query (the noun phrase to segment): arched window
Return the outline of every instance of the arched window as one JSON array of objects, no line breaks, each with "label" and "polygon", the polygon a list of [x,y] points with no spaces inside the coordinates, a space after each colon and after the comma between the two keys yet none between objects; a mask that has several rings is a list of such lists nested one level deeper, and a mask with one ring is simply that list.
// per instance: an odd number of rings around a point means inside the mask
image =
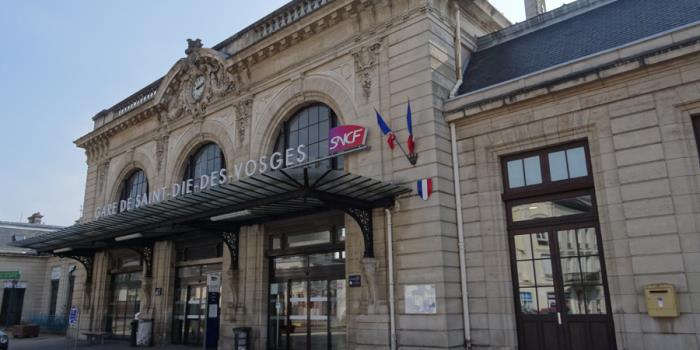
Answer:
[{"label": "arched window", "polygon": [[135,200],[138,195],[142,195],[148,193],[148,182],[144,170],[139,169],[132,172],[130,176],[125,179],[121,187],[120,200],[127,200],[131,198]]},{"label": "arched window", "polygon": [[225,160],[222,151],[219,146],[214,143],[207,143],[201,147],[189,157],[186,167],[183,180],[193,179],[194,186],[198,189],[202,175],[206,175],[211,176],[212,172],[217,172],[225,167]]},{"label": "arched window", "polygon": [[[280,152],[284,153],[284,149],[295,148],[300,145],[305,145],[308,156],[307,161],[311,161],[328,156],[329,141],[328,140],[330,129],[337,126],[337,116],[328,106],[319,103],[302,108],[283,124],[283,128],[275,144],[275,152]],[[343,163],[342,158],[338,157],[310,165],[310,167],[316,167],[338,169],[343,169]],[[285,163],[283,168],[288,166]]]}]

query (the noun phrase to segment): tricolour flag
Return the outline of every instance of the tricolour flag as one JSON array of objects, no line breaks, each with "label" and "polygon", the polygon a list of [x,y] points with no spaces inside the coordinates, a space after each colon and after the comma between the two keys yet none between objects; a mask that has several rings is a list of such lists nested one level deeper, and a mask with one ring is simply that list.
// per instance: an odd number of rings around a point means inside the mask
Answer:
[{"label": "tricolour flag", "polygon": [[413,134],[412,123],[412,114],[411,110],[410,101],[408,101],[407,104],[407,125],[409,136],[408,134],[407,144],[408,150],[410,155],[416,154],[415,153],[415,146]]},{"label": "tricolour flag", "polygon": [[419,196],[424,200],[428,200],[433,191],[432,186],[432,179],[422,179],[417,181],[417,191]]},{"label": "tricolour flag", "polygon": [[395,134],[393,132],[383,119],[379,112],[375,109],[378,124],[383,134],[388,136],[387,141],[387,142],[389,146],[392,151],[395,147],[394,141],[395,143],[396,138]]}]

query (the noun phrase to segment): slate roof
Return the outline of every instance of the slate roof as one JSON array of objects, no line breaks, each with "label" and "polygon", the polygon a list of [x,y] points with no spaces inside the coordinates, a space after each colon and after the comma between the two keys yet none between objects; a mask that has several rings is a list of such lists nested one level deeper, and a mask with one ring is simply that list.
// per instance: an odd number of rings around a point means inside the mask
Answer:
[{"label": "slate roof", "polygon": [[[700,0],[618,0],[613,2],[594,8],[554,24],[547,25],[547,21],[538,25],[541,29],[536,29],[530,33],[504,41],[494,46],[481,45],[486,43],[489,35],[479,40],[480,44],[484,49],[477,48],[477,52],[473,54],[463,77],[463,83],[458,92],[461,95],[504,82],[560,64],[630,43],[641,39],[695,22],[700,21]],[[536,17],[526,22],[542,21]],[[550,22],[556,21],[555,17]]]},{"label": "slate roof", "polygon": [[27,238],[29,238],[56,231],[62,228],[61,226],[46,225],[40,224],[34,224],[15,222],[0,221],[0,254],[4,253],[17,254],[28,254],[36,254],[33,250],[8,245],[13,241],[13,235],[23,235]]}]

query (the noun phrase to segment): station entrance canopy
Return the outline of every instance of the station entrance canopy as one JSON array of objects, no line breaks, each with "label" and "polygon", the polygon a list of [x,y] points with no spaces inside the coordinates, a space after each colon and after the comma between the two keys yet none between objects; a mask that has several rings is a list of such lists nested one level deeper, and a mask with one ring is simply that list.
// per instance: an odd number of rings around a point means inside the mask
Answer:
[{"label": "station entrance canopy", "polygon": [[363,255],[373,258],[372,233],[372,209],[390,206],[398,195],[411,192],[406,187],[340,171],[308,168],[294,168],[268,172],[180,196],[175,198],[84,223],[80,223],[54,232],[34,237],[14,243],[18,246],[82,260],[92,256],[97,250],[120,246],[123,241],[143,247],[158,239],[163,239],[184,227],[196,228],[220,233],[232,254],[232,264],[237,265],[237,250],[238,233],[241,226],[265,222],[292,215],[296,216],[331,209],[342,210],[357,221],[362,231],[365,246]]}]

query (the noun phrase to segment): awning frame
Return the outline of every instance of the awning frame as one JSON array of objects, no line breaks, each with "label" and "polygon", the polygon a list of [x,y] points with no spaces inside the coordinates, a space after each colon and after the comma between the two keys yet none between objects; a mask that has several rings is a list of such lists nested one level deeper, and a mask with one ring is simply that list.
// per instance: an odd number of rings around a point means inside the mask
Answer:
[{"label": "awning frame", "polygon": [[[405,187],[335,170],[310,169],[304,168],[278,170],[260,174],[122,213],[79,224],[17,243],[19,245],[45,252],[70,247],[71,251],[56,255],[79,260],[87,269],[92,270],[92,261],[95,251],[112,247],[121,247],[137,250],[143,259],[148,273],[152,270],[153,241],[173,234],[180,227],[208,227],[203,230],[219,235],[231,253],[231,268],[236,269],[238,265],[238,245],[241,226],[273,220],[285,215],[298,215],[303,212],[333,209],[343,211],[357,222],[361,230],[364,243],[364,257],[374,257],[372,222],[372,209],[391,207],[396,197],[411,192]],[[256,213],[253,217],[238,220],[226,221],[214,225],[208,220],[212,217],[242,210],[251,210]],[[137,233],[144,233],[144,238],[138,240],[138,247],[134,248],[136,241],[114,242],[115,237]],[[144,250],[139,247],[150,247],[150,251]]]}]

